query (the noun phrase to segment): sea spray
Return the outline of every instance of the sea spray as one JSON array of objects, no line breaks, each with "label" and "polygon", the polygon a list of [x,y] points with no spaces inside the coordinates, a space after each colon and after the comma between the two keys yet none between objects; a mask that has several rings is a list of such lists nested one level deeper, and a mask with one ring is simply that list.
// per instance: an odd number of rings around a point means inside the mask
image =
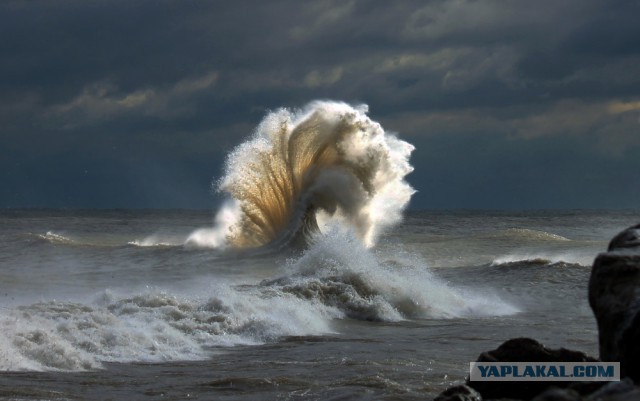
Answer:
[{"label": "sea spray", "polygon": [[[100,368],[103,362],[154,362],[207,359],[222,346],[262,344],[290,336],[335,335],[335,320],[399,321],[406,319],[461,318],[507,315],[519,311],[496,296],[452,287],[433,275],[425,262],[413,253],[408,256],[396,249],[383,254],[371,248],[383,230],[398,222],[414,191],[404,178],[413,170],[408,161],[413,146],[384,131],[380,125],[367,117],[367,106],[354,107],[337,102],[314,102],[299,111],[281,110],[268,114],[250,139],[236,148],[228,157],[225,173],[217,188],[229,196],[216,216],[214,228],[193,232],[186,244],[222,249],[229,248],[268,250],[258,260],[253,253],[199,252],[172,246],[173,242],[159,234],[128,242],[132,246],[101,249],[111,255],[130,255],[136,260],[157,257],[158,253],[138,247],[162,247],[162,260],[144,270],[152,283],[171,271],[171,277],[191,277],[185,289],[161,279],[164,285],[139,287],[124,285],[126,278],[136,277],[135,269],[121,269],[121,286],[89,298],[27,302],[19,306],[0,310],[0,370],[84,370]],[[233,261],[234,271],[242,271],[242,278],[229,279],[213,261]],[[304,246],[282,267],[282,254],[273,251],[296,244]],[[45,243],[68,247],[66,237],[47,233]],[[206,274],[189,262],[201,263],[200,256],[207,255]],[[270,267],[267,280],[261,265],[266,262]],[[254,269],[235,269],[242,262]],[[166,264],[165,255],[179,256]]]},{"label": "sea spray", "polygon": [[316,233],[310,246],[299,255],[280,265],[274,279],[226,279],[219,276],[198,276],[183,285],[105,290],[92,298],[38,302],[0,310],[0,370],[52,370],[79,371],[100,368],[103,362],[158,362],[208,359],[223,347],[238,345],[254,345],[277,341],[287,336],[304,336],[337,335],[335,321],[345,319],[392,322],[411,319],[473,318],[514,314],[518,309],[502,301],[494,294],[456,288],[436,277],[419,256],[399,249],[382,254],[364,246],[353,230],[332,223],[324,234]]},{"label": "sea spray", "polygon": [[253,345],[275,340],[288,335],[318,335],[331,333],[330,320],[344,316],[339,310],[312,300],[301,300],[294,295],[252,286],[233,286],[228,283],[208,283],[205,294],[185,295],[156,288],[128,294],[107,290],[89,302],[52,301],[38,303],[5,310],[0,313],[0,370],[46,370],[79,371],[101,368],[103,362],[153,362],[197,360],[208,359],[212,354],[212,347],[227,347],[237,345]]},{"label": "sea spray", "polygon": [[414,190],[403,178],[413,170],[408,160],[414,147],[382,129],[381,125],[367,117],[367,105],[354,107],[344,103],[325,101],[315,101],[298,111],[282,109],[269,113],[259,125],[251,138],[237,147],[228,157],[224,177],[218,182],[217,189],[228,196],[228,200],[218,214],[214,228],[196,231],[188,238],[187,243],[200,246],[244,248],[266,246],[284,246],[293,243],[307,243],[310,234],[318,229],[317,215],[321,213],[326,218],[340,220],[352,227],[367,247],[372,246],[383,229],[399,222]]},{"label": "sea spray", "polygon": [[382,321],[397,321],[407,319],[472,317],[508,315],[518,312],[517,308],[506,303],[494,295],[454,288],[435,276],[420,257],[415,254],[407,254],[399,249],[382,255],[364,247],[351,229],[331,224],[326,234],[316,234],[312,245],[301,257],[291,261],[287,276],[262,283],[286,293],[291,293],[301,298],[318,300],[327,306],[335,307],[347,316],[359,320]]}]

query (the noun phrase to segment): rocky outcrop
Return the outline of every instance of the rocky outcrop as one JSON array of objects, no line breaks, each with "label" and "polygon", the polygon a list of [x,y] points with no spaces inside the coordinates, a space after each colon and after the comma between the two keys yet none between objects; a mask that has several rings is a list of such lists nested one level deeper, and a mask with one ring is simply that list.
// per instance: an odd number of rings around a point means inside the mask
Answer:
[{"label": "rocky outcrop", "polygon": [[507,341],[494,350],[481,353],[477,361],[480,362],[573,362],[597,362],[595,358],[588,356],[584,353],[563,348],[557,349],[551,349],[546,347],[537,341],[529,338],[515,338]]},{"label": "rocky outcrop", "polygon": [[[556,349],[549,349],[531,338],[515,338],[507,341],[494,350],[482,353],[478,358],[477,362],[596,362],[596,359],[578,351],[569,350],[564,348]],[[518,382],[514,381],[508,382],[468,381],[467,384],[479,392],[484,399],[494,399],[507,398],[523,400],[529,400],[550,387],[567,387],[574,382],[548,382],[540,381]]]},{"label": "rocky outcrop", "polygon": [[474,389],[467,385],[459,385],[446,390],[434,399],[434,401],[482,401],[482,396]]},{"label": "rocky outcrop", "polygon": [[563,389],[552,387],[535,397],[532,401],[623,401],[640,400],[640,388],[634,385],[631,379],[626,378],[618,382],[611,382],[604,385],[600,384],[596,390],[585,392],[576,391],[575,386]]},{"label": "rocky outcrop", "polygon": [[608,248],[608,252],[621,250],[628,249],[633,250],[633,252],[637,254],[640,253],[640,223],[623,231],[614,237],[611,241]]},{"label": "rocky outcrop", "polygon": [[599,332],[599,344],[600,360],[605,361],[619,361],[621,365],[621,377],[631,377],[635,383],[640,383],[640,225],[636,225],[622,232],[612,239],[607,252],[599,255],[594,262],[589,283],[589,302],[597,320]]}]

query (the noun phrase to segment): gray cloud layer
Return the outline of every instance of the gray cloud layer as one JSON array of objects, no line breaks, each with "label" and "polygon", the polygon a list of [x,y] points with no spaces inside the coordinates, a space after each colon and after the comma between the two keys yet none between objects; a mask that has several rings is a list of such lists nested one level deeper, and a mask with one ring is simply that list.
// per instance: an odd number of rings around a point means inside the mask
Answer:
[{"label": "gray cloud layer", "polygon": [[639,207],[640,181],[640,3],[636,1],[573,0],[528,2],[507,0],[387,1],[246,1],[242,2],[37,0],[0,2],[0,161],[0,207],[210,207],[215,200],[210,191],[211,180],[220,172],[225,153],[248,135],[267,110],[283,106],[295,107],[320,97],[370,104],[371,116],[416,145],[411,182],[418,189],[413,208],[442,208]]}]

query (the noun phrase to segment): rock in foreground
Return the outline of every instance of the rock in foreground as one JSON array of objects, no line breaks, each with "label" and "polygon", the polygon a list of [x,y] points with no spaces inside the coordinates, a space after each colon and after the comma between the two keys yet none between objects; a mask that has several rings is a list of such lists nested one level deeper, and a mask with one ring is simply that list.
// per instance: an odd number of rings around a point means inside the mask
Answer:
[{"label": "rock in foreground", "polygon": [[[531,338],[515,338],[507,341],[494,350],[482,353],[478,358],[477,362],[594,362],[598,360],[580,352],[563,348],[557,349],[549,349]],[[531,399],[550,387],[566,387],[574,383],[572,382],[521,381],[502,382],[478,381],[468,381],[467,384],[479,392],[484,399],[491,399],[508,398],[524,400]]]},{"label": "rock in foreground", "polygon": [[597,320],[599,332],[599,348],[601,361],[620,362],[621,370],[621,377],[629,377],[636,383],[640,383],[640,225],[636,225],[622,232],[612,239],[607,252],[598,255],[594,263],[589,284],[589,302]]}]

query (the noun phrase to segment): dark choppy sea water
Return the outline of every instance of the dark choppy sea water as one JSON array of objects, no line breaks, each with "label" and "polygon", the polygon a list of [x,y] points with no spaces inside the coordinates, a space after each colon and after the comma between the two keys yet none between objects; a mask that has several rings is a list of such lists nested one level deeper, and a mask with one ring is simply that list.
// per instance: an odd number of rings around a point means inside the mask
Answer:
[{"label": "dark choppy sea water", "polygon": [[93,211],[0,210],[0,400],[276,399],[430,399],[449,386],[463,382],[470,361],[509,338],[528,335],[552,347],[564,346],[597,355],[597,329],[587,302],[587,283],[592,261],[615,233],[640,220],[639,211],[438,212],[410,212],[399,226],[383,235],[374,248],[366,249],[352,234],[335,229],[316,237],[314,244],[304,251],[248,254],[224,252],[182,245],[192,231],[211,224],[210,212],[176,211]]}]

